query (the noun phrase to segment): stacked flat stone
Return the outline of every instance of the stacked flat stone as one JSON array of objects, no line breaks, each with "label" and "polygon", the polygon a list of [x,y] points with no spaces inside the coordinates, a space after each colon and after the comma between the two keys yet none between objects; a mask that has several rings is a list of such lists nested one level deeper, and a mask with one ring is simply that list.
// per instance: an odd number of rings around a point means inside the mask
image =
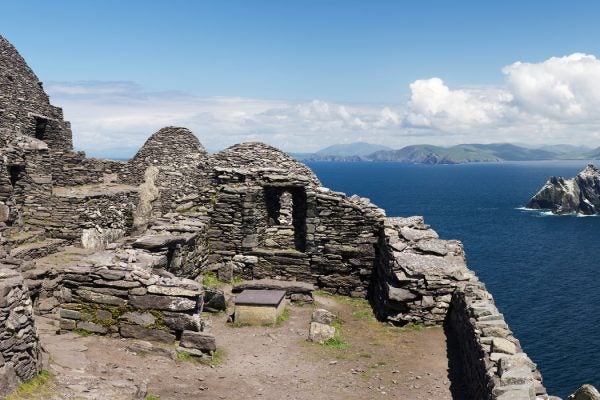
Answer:
[{"label": "stacked flat stone", "polygon": [[21,383],[31,379],[42,370],[41,351],[39,341],[33,317],[33,310],[28,290],[20,273],[16,270],[5,267],[0,267],[0,397],[3,397],[11,392]]},{"label": "stacked flat stone", "polygon": [[494,304],[493,298],[471,270],[466,266],[463,248],[460,242],[440,240],[436,232],[424,223],[423,217],[388,218],[380,238],[377,274],[374,293],[378,318],[399,324],[414,323],[428,325],[445,325],[457,350],[465,386],[469,398],[486,400],[490,399],[513,400],[522,399],[531,400],[549,398],[536,366],[523,351],[518,340],[514,337],[503,317]]},{"label": "stacked flat stone", "polygon": [[462,244],[457,241],[440,240],[436,232],[425,224],[422,217],[411,217],[407,218],[388,218],[378,245],[378,260],[375,298],[378,304],[377,311],[379,317],[398,324],[415,323],[427,325],[441,325],[445,318],[454,292],[463,288],[471,280],[475,279],[474,273],[467,268]]},{"label": "stacked flat stone", "polygon": [[282,171],[284,176],[288,177],[292,175],[303,177],[310,181],[313,186],[320,186],[320,182],[316,176],[309,168],[278,149],[260,142],[246,142],[248,143],[237,144],[215,154],[212,158],[216,171],[221,172],[224,174],[230,173],[234,174],[236,170],[247,176],[255,176],[255,173],[249,173],[245,171],[258,171],[266,169],[273,169],[275,172]]},{"label": "stacked flat stone", "polygon": [[[246,143],[231,147],[213,156],[214,174],[213,182],[219,188],[210,214],[208,237],[211,250],[209,261],[213,269],[233,269],[234,275],[249,279],[264,279],[297,280],[309,282],[331,292],[359,297],[366,297],[375,256],[374,245],[383,222],[384,212],[366,199],[356,196],[352,197],[321,187],[317,178],[307,167],[280,151],[262,143]],[[282,224],[268,207],[270,192],[283,197],[291,193],[297,215],[292,220]]]},{"label": "stacked flat stone", "polygon": [[481,282],[470,281],[463,290],[457,291],[453,294],[450,311],[447,318],[446,325],[457,345],[466,385],[472,398],[505,400],[524,399],[548,399],[547,392],[542,382],[542,377],[536,365],[523,351],[518,340],[514,337],[504,318],[495,305],[492,297]]},{"label": "stacked flat stone", "polygon": [[[174,342],[179,336],[194,336],[194,332],[201,332],[203,337],[209,340],[205,325],[200,316],[203,305],[203,287],[198,282],[178,277],[156,268],[162,263],[160,257],[143,256],[143,252],[130,251],[123,254],[128,256],[129,263],[121,261],[111,252],[96,253],[77,266],[65,268],[62,277],[62,286],[68,292],[62,294],[64,301],[59,307],[60,328],[64,330],[79,330],[99,334],[109,334],[122,337],[165,342]],[[210,348],[200,348],[197,350],[214,351],[214,337]]]},{"label": "stacked flat stone", "polygon": [[47,95],[44,91],[42,84],[15,48],[4,38],[0,35],[0,70],[2,74],[0,78],[0,129],[6,130],[10,136],[19,134],[34,137],[36,129],[36,117],[41,117],[46,121],[45,134],[45,140],[51,148],[60,149],[72,149],[71,131],[69,123],[64,121],[62,109],[52,106]]},{"label": "stacked flat stone", "polygon": [[206,217],[192,217],[176,214],[154,220],[150,228],[132,244],[133,248],[145,250],[155,256],[164,257],[165,263],[164,268],[179,277],[195,279],[199,277],[202,271],[206,268],[208,255],[207,230]]}]

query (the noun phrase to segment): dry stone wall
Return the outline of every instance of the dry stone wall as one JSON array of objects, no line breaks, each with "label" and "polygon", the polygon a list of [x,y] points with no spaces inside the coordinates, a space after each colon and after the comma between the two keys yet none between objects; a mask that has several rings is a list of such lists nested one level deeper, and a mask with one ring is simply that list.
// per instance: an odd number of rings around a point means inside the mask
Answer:
[{"label": "dry stone wall", "polygon": [[53,149],[72,149],[71,131],[69,123],[64,121],[62,110],[51,105],[42,84],[17,51],[6,39],[0,36],[0,135],[6,135],[12,137],[19,135],[34,137],[43,140]]},{"label": "dry stone wall", "polygon": [[166,256],[142,250],[129,249],[115,252],[110,251],[98,252],[80,261],[78,265],[65,268],[61,274],[61,298],[59,309],[60,329],[171,343],[186,337],[202,338],[192,349],[208,353],[215,350],[213,336],[209,334],[207,326],[200,316],[202,311],[204,290],[201,284],[195,281],[183,278],[179,278],[163,269],[167,263]]},{"label": "dry stone wall", "polygon": [[50,165],[54,185],[59,186],[69,186],[86,185],[104,183],[117,182],[119,176],[127,173],[128,169],[128,163],[120,161],[105,160],[94,158],[86,158],[85,152],[65,151],[56,151],[52,153],[53,161]]},{"label": "dry stone wall", "polygon": [[463,289],[467,282],[475,278],[474,273],[467,268],[462,244],[457,241],[440,240],[437,233],[429,226],[425,224],[422,217],[410,217],[408,218],[388,218],[385,222],[385,228],[379,238],[376,277],[373,281],[373,296],[376,306],[375,310],[380,319],[403,325],[409,323],[429,325],[440,325],[444,321],[454,292]]},{"label": "dry stone wall", "polygon": [[165,263],[163,268],[179,277],[194,279],[198,278],[206,266],[208,254],[207,229],[206,218],[196,218],[179,215],[173,215],[169,218],[165,217],[155,220],[152,225],[144,235],[140,237],[132,244],[133,248],[146,250],[156,256],[164,257]]},{"label": "dry stone wall", "polygon": [[110,185],[65,187],[56,187],[52,189],[53,196],[33,195],[27,199],[22,215],[24,222],[30,227],[44,230],[48,237],[65,239],[72,243],[79,243],[84,229],[119,229],[125,232],[132,227],[132,214],[137,202],[137,188],[129,186]]},{"label": "dry stone wall", "polygon": [[527,400],[548,399],[547,392],[542,382],[542,377],[535,364],[523,351],[518,340],[514,337],[502,315],[494,304],[493,298],[482,283],[473,280],[468,283],[465,288],[453,294],[446,324],[448,334],[452,336],[451,340],[457,344],[461,370],[460,375],[471,398],[485,400],[489,399],[506,400],[522,399]]},{"label": "dry stone wall", "polygon": [[208,235],[210,249],[209,262],[215,268],[232,268],[235,275],[248,279],[259,279],[270,278],[288,280],[300,280],[313,283],[330,292],[359,297],[366,297],[375,259],[375,247],[380,230],[383,226],[384,212],[368,201],[357,196],[349,197],[325,188],[313,186],[313,180],[305,175],[295,175],[275,168],[266,160],[262,168],[244,169],[216,168],[214,180],[220,185],[209,214],[210,220]]},{"label": "dry stone wall", "polygon": [[31,379],[42,370],[41,350],[33,316],[33,311],[28,289],[21,275],[17,270],[3,266],[0,270],[0,398],[11,392],[21,383]]},{"label": "dry stone wall", "polygon": [[460,377],[470,398],[484,400],[491,399],[522,399],[529,400],[549,398],[536,366],[523,351],[518,340],[514,337],[503,317],[494,304],[493,298],[471,270],[467,268],[461,242],[440,240],[436,232],[426,225],[422,217],[388,218],[379,240],[377,266],[373,281],[372,297],[378,317],[383,320],[402,325],[410,323],[429,325],[444,325],[449,337],[450,347],[454,353],[449,357],[458,361],[450,368],[460,369],[454,372]]}]

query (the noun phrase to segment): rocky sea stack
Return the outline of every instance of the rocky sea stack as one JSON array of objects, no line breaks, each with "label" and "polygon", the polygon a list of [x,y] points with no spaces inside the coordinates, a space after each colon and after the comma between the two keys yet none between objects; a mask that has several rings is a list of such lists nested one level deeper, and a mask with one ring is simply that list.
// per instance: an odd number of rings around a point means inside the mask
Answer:
[{"label": "rocky sea stack", "polygon": [[600,213],[600,172],[594,165],[590,164],[575,177],[571,179],[565,179],[562,177],[551,177],[541,189],[533,196],[527,204],[527,208],[538,209],[546,209],[550,210],[555,214],[562,214],[579,213],[585,215],[592,215]]}]

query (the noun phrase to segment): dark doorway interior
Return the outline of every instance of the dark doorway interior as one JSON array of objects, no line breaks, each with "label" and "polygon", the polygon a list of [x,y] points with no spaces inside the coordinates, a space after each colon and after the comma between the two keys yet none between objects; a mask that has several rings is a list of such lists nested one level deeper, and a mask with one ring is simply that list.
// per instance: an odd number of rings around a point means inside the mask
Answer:
[{"label": "dark doorway interior", "polygon": [[46,136],[46,129],[48,124],[48,120],[44,118],[36,117],[35,120],[35,138],[39,139],[40,140],[45,140]]}]

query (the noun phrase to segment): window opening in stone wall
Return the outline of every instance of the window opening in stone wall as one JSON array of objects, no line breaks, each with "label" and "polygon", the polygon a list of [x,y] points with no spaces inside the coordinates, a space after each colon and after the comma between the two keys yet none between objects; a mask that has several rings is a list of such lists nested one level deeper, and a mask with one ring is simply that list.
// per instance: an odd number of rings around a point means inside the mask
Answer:
[{"label": "window opening in stone wall", "polygon": [[35,138],[36,138],[40,140],[45,140],[46,132],[46,131],[48,120],[44,118],[35,117]]},{"label": "window opening in stone wall", "polygon": [[9,179],[12,186],[15,187],[19,180],[22,179],[24,171],[25,171],[25,167],[21,165],[11,165],[7,167],[9,175]]},{"label": "window opening in stone wall", "polygon": [[294,231],[294,245],[296,250],[304,252],[306,247],[306,228],[307,208],[306,193],[304,188],[300,187],[265,187],[265,199],[267,211],[267,226],[285,226],[292,227]]}]

